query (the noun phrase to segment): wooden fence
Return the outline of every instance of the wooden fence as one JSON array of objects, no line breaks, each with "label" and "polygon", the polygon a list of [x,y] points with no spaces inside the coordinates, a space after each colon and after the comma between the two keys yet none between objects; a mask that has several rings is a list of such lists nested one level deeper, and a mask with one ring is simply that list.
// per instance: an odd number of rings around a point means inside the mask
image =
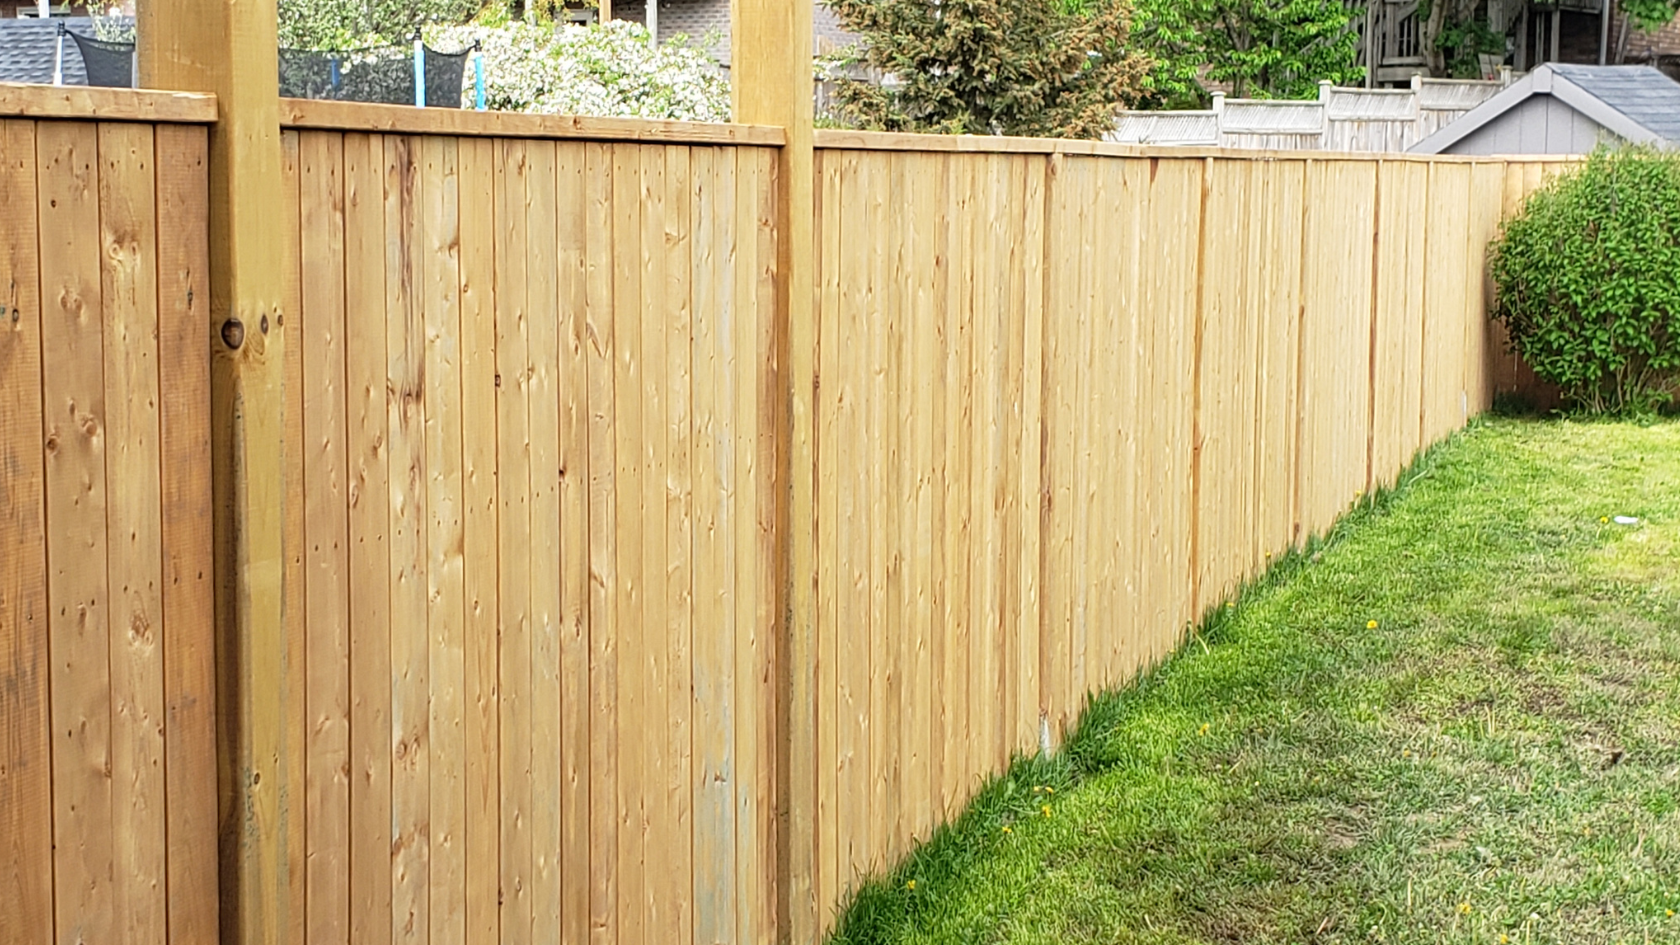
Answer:
[{"label": "wooden fence", "polygon": [[[217,936],[215,688],[210,547],[209,379],[207,342],[206,131],[202,124],[156,123],[157,110],[90,90],[47,90],[0,119],[0,490],[0,941],[25,945],[59,942],[209,942]],[[164,112],[182,121],[213,121],[214,99],[161,98]]]},{"label": "wooden fence", "polygon": [[816,792],[812,830],[818,906],[826,909],[958,810],[986,775],[1066,730],[1089,692],[1121,684],[1172,650],[1194,620],[1285,549],[1326,528],[1361,494],[1390,482],[1414,454],[1489,406],[1496,377],[1486,311],[1483,254],[1502,214],[1541,181],[1542,163],[1162,151],[1064,143],[831,133],[818,133],[818,343],[816,415]]},{"label": "wooden fence", "polygon": [[[830,134],[818,139],[814,464],[792,468],[788,328],[778,314],[778,129],[425,113],[385,107],[287,103],[280,139],[284,292],[274,325],[282,355],[283,658],[279,663],[278,871],[262,896],[286,942],[768,942],[782,932],[795,889],[808,879],[824,921],[861,877],[886,867],[1018,752],[1059,740],[1088,691],[1117,684],[1171,650],[1198,614],[1488,403],[1510,360],[1493,357],[1484,312],[1482,246],[1545,165],[1485,160],[1156,152],[1080,143]],[[211,605],[209,353],[227,344],[205,306],[206,99],[192,119],[72,103],[0,121],[1,265],[12,288],[0,326],[0,523],[0,850],[0,941],[207,942],[217,939],[216,769],[244,720],[214,693]],[[810,543],[816,614],[812,665],[791,666],[789,560],[794,542]],[[223,846],[240,833],[243,772],[222,772]],[[791,676],[813,679],[815,730],[794,738]],[[812,476],[813,518],[791,521],[789,480]]]},{"label": "wooden fence", "polygon": [[710,144],[673,131],[648,143],[556,140],[528,120],[525,136],[377,133],[332,128],[334,110],[299,106],[284,140],[285,187],[300,251],[288,273],[298,318],[287,323],[287,606],[291,661],[292,783],[305,785],[296,902],[310,943],[415,942],[768,941],[775,927],[775,495],[777,388],[774,313],[773,147]]}]

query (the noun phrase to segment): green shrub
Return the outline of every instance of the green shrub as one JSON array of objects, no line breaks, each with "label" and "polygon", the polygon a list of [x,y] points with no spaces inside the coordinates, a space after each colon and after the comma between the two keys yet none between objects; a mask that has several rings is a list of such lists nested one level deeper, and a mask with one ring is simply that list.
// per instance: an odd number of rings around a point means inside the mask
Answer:
[{"label": "green shrub", "polygon": [[1566,398],[1587,411],[1603,413],[1649,412],[1671,401],[1680,382],[1680,154],[1644,148],[1599,149],[1577,170],[1560,176],[1528,198],[1521,214],[1509,221],[1491,249],[1491,271],[1497,290],[1495,316],[1507,325],[1512,346],[1542,378],[1558,384]]}]

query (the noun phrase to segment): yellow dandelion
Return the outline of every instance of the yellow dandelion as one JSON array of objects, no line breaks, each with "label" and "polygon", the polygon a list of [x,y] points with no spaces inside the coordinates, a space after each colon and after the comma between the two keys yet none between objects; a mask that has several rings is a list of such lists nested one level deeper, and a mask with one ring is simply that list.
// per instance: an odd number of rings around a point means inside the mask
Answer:
[{"label": "yellow dandelion", "polygon": [[1053,795],[1055,792],[1053,787],[1046,786],[1045,790],[1047,794]]},{"label": "yellow dandelion", "polygon": [[1412,755],[1408,748],[1402,751],[1402,758],[1408,758]]},{"label": "yellow dandelion", "polygon": [[1461,915],[1467,915],[1471,913],[1472,909],[1471,905],[1467,902],[1459,903],[1458,910]]},{"label": "yellow dandelion", "polygon": [[1373,630],[1378,628],[1378,621],[1374,619],[1368,621],[1367,625],[1367,629]]},{"label": "yellow dandelion", "polygon": [[1002,832],[1005,834],[1012,834],[1012,829],[1009,825],[1002,826]]},{"label": "yellow dandelion", "polygon": [[1208,734],[1210,729],[1209,723],[1203,723],[1199,729],[1198,734],[1204,736]]},{"label": "yellow dandelion", "polygon": [[1045,817],[1051,817],[1051,809],[1049,805],[1045,805],[1041,807],[1042,815]]},{"label": "yellow dandelion", "polygon": [[1600,519],[1601,524],[1607,524],[1609,521],[1609,517],[1605,516]]},{"label": "yellow dandelion", "polygon": [[914,879],[907,881],[906,888],[909,890],[914,890],[916,887],[916,881]]},{"label": "yellow dandelion", "polygon": [[1507,945],[1510,941],[1508,934],[1501,933],[1499,937],[1499,941],[1500,945]]},{"label": "yellow dandelion", "polygon": [[1666,916],[1670,918],[1675,917],[1675,910],[1671,909],[1666,909]]}]

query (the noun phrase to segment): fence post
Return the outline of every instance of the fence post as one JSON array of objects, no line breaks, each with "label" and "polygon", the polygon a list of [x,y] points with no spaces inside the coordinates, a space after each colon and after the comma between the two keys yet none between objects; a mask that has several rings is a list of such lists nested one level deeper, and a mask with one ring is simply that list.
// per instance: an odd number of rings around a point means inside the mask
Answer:
[{"label": "fence post", "polygon": [[287,831],[296,832],[302,817],[284,817],[282,797],[302,798],[301,786],[285,784],[282,672],[285,641],[282,616],[282,480],[283,262],[292,256],[284,241],[279,118],[276,0],[149,0],[138,7],[138,49],[142,87],[212,92],[218,96],[219,120],[210,133],[210,322],[206,339],[211,359],[211,411],[215,560],[218,782],[221,937],[224,945],[275,945],[301,916],[290,915]]},{"label": "fence post", "polygon": [[815,671],[814,473],[813,404],[815,390],[813,73],[812,58],[812,5],[810,0],[731,0],[733,115],[737,122],[782,126],[786,135],[777,173],[777,370],[786,400],[778,407],[782,446],[778,451],[778,528],[782,602],[777,647],[779,752],[777,776],[779,801],[778,852],[778,922],[787,940],[797,944],[815,942],[820,934],[819,917],[829,904],[816,903],[814,876],[817,861],[815,819],[816,724]]}]

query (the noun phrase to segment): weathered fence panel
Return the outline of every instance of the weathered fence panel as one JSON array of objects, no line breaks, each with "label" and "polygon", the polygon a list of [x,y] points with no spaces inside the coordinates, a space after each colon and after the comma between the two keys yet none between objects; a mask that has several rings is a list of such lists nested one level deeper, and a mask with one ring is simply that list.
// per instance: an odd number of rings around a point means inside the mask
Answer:
[{"label": "weathered fence panel", "polygon": [[[62,118],[0,118],[0,463],[0,794],[0,939],[9,943],[213,941],[217,929],[215,685],[210,546],[206,130],[201,126],[95,119],[98,109],[61,107]],[[199,119],[215,114],[210,100]]]}]

